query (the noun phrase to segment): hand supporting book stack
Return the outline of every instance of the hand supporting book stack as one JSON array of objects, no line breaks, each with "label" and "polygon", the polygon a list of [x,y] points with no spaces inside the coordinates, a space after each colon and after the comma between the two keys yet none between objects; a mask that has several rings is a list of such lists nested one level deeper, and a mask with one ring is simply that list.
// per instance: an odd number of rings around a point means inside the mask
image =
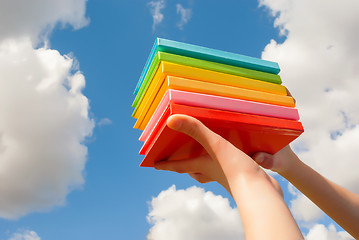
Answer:
[{"label": "hand supporting book stack", "polygon": [[258,152],[266,152],[274,154],[295,139],[304,131],[293,98],[287,95],[287,91],[278,74],[280,70],[277,63],[255,58],[227,52],[169,40],[157,38],[149,56],[135,90],[134,111],[132,116],[137,119],[134,127],[143,130],[139,140],[144,142],[139,154],[145,155],[140,167],[153,167],[155,162],[163,160],[177,160],[190,158],[202,155],[206,153],[200,144],[185,134],[177,132],[167,127],[166,122],[167,118],[174,114],[183,114],[191,116],[199,120],[212,130],[249,155]]}]

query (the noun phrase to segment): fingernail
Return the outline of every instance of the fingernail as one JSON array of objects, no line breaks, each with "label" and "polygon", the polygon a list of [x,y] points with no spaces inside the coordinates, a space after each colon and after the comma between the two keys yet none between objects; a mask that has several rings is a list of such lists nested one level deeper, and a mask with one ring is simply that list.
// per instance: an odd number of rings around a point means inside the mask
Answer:
[{"label": "fingernail", "polygon": [[168,118],[167,122],[167,126],[172,129],[180,129],[181,125],[182,125],[182,121],[181,120],[177,118],[178,119],[172,119],[171,117],[169,118]]},{"label": "fingernail", "polygon": [[262,163],[264,161],[265,157],[263,154],[258,154],[255,158],[254,160],[258,163]]}]

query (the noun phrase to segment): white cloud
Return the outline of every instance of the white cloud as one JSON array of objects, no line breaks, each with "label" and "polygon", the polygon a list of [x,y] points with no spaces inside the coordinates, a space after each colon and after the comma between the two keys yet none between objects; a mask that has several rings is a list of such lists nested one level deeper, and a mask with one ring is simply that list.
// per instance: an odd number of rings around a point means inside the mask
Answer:
[{"label": "white cloud", "polygon": [[111,125],[112,124],[112,120],[108,118],[104,118],[100,119],[97,123],[98,126]]},{"label": "white cloud", "polygon": [[23,39],[0,42],[0,180],[0,217],[7,218],[16,218],[33,211],[47,209],[54,205],[64,204],[66,195],[73,189],[79,187],[84,183],[83,172],[86,160],[87,148],[83,143],[86,138],[91,135],[94,124],[88,115],[89,104],[87,99],[81,92],[85,85],[84,75],[77,71],[73,72],[72,66],[73,60],[68,57],[60,55],[58,51],[44,48],[33,49],[30,39]]},{"label": "white cloud", "polygon": [[[34,49],[42,43],[48,43],[48,36],[56,25],[64,26],[71,25],[75,30],[88,24],[88,20],[85,16],[86,6],[86,0],[40,0],[36,1],[16,0],[5,0],[0,2],[0,180],[0,217],[4,218],[15,219],[34,211],[41,211],[49,209],[55,205],[61,205],[65,203],[66,196],[71,190],[81,187],[84,182],[83,173],[87,155],[87,148],[84,144],[85,139],[91,135],[95,123],[88,115],[89,106],[88,99],[82,94],[82,90],[85,86],[85,78],[79,70],[76,61],[71,56],[63,56],[57,51],[46,47]],[[34,234],[32,239],[39,239]],[[34,232],[26,232],[30,236]]]},{"label": "white cloud", "polygon": [[2,0],[0,3],[0,42],[7,38],[16,38],[30,37],[34,45],[36,45],[47,36],[56,25],[64,26],[69,25],[76,29],[80,28],[88,24],[89,20],[85,16],[87,0],[39,0],[35,1],[21,0]]},{"label": "white cloud", "polygon": [[152,24],[153,31],[155,30],[156,26],[162,22],[164,18],[164,16],[161,12],[165,7],[165,0],[156,0],[158,1],[153,0],[148,3],[148,5],[150,8],[150,12],[153,18],[153,26]]},{"label": "white cloud", "polygon": [[[236,208],[231,208],[229,201],[221,196],[217,196],[210,192],[205,192],[204,189],[195,186],[182,190],[176,190],[175,185],[161,192],[157,197],[153,198],[150,204],[151,210],[147,217],[149,222],[153,225],[148,234],[147,240],[180,240],[184,239],[193,240],[233,240],[245,239],[240,217]],[[309,224],[310,228],[305,238],[307,240],[350,240],[354,239],[346,232],[341,230],[338,231],[332,223],[327,226],[320,224]],[[297,189],[291,189],[290,191],[297,194]]]},{"label": "white cloud", "polygon": [[317,225],[313,226],[305,237],[306,240],[355,240],[349,234],[344,231],[337,231],[334,225],[330,224],[328,228],[321,224],[315,224]]},{"label": "white cloud", "polygon": [[18,233],[14,233],[11,238],[7,239],[10,240],[41,240],[41,239],[37,234],[36,232],[28,230],[24,230],[26,231],[19,231]]},{"label": "white cloud", "polygon": [[288,191],[293,197],[291,201],[290,199],[290,208],[293,215],[297,221],[300,221],[300,223],[304,223],[304,226],[309,226],[313,225],[314,221],[318,220],[323,217],[323,213],[318,207],[299,191],[290,183],[288,183]]},{"label": "white cloud", "polygon": [[153,225],[147,237],[148,240],[181,240],[185,239],[190,240],[216,240],[220,239],[227,240],[232,240],[244,239],[244,234],[239,214],[236,208],[231,207],[228,200],[221,196],[217,196],[210,192],[205,192],[204,189],[193,186],[193,187],[183,190],[176,190],[175,185],[160,193],[157,197],[153,198],[150,206],[151,210],[148,216],[148,220]]},{"label": "white cloud", "polygon": [[188,23],[188,22],[192,16],[192,9],[188,8],[189,9],[185,9],[180,3],[176,4],[177,14],[181,15],[180,16],[180,20],[177,25],[179,28],[179,29],[183,30],[184,25]]},{"label": "white cloud", "polygon": [[302,194],[298,194],[290,203],[290,208],[294,217],[298,220],[300,221],[309,222],[309,223],[319,219],[323,216],[323,213],[315,204],[308,200],[308,198]]},{"label": "white cloud", "polygon": [[[275,24],[286,37],[284,43],[278,43],[272,40],[263,51],[262,58],[279,62],[282,70],[281,76],[285,84],[296,98],[304,127],[306,132],[293,145],[301,159],[326,177],[358,194],[359,194],[359,176],[357,172],[359,165],[357,158],[359,154],[359,110],[358,106],[359,98],[359,53],[358,48],[359,36],[358,32],[359,24],[359,16],[356,11],[359,7],[359,2],[355,0],[341,1],[326,1],[325,5],[321,0],[260,0],[260,5],[267,7],[275,18]],[[305,212],[301,219],[309,221],[319,218],[316,208],[308,208],[309,203],[302,195],[298,195],[292,203],[296,212]]]}]

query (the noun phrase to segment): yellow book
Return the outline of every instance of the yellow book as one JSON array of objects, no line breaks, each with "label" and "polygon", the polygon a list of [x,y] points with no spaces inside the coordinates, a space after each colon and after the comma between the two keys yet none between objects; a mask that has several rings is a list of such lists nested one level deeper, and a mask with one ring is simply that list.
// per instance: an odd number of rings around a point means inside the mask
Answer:
[{"label": "yellow book", "polygon": [[276,84],[266,82],[228,74],[202,69],[187,66],[171,63],[165,61],[161,61],[160,65],[157,70],[149,86],[142,99],[136,107],[132,115],[134,118],[138,118],[143,106],[151,95],[157,94],[160,85],[164,80],[167,75],[175,76],[180,77],[207,82],[215,83],[237,87],[272,93],[282,95],[287,95],[286,89],[284,86]]},{"label": "yellow book", "polygon": [[[285,95],[281,95],[265,92],[219,84],[200,81],[167,75],[162,83],[157,82],[157,85],[152,88],[160,90],[155,94],[152,90],[152,95],[150,95],[145,104],[140,105],[138,111],[140,111],[138,119],[134,127],[143,130],[154,113],[165,93],[169,89],[186,91],[228,97],[246,100],[277,105],[291,107],[296,107],[293,98]],[[158,74],[157,77],[161,77]]]}]

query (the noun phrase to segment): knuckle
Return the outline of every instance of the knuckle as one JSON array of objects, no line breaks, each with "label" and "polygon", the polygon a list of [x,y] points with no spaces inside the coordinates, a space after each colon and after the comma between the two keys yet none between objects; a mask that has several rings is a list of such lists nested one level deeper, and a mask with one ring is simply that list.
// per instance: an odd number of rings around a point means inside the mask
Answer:
[{"label": "knuckle", "polygon": [[172,171],[182,174],[183,173],[187,173],[191,171],[191,167],[188,163],[187,161],[179,161],[173,160],[172,167]]},{"label": "knuckle", "polygon": [[194,173],[196,174],[191,174],[191,175],[194,179],[200,183],[206,183],[210,181],[207,179],[208,178],[199,173]]},{"label": "knuckle", "polygon": [[173,166],[173,171],[174,171],[181,174],[184,173],[186,173],[185,169],[179,166],[175,166],[174,168]]}]

